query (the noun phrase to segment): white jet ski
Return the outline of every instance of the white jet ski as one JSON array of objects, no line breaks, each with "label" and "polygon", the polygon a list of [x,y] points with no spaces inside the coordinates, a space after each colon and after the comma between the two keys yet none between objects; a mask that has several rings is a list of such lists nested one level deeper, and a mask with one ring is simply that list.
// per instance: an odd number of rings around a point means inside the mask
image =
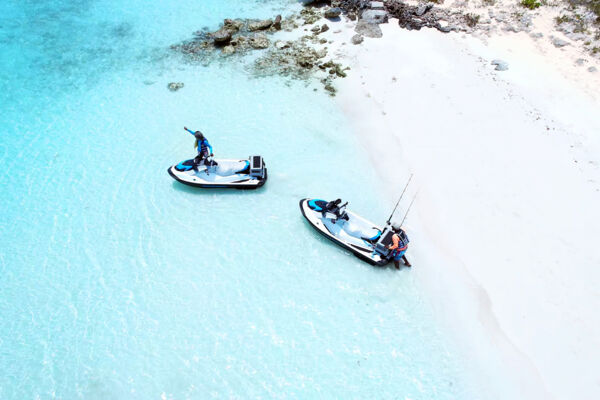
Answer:
[{"label": "white jet ski", "polygon": [[326,237],[351,252],[359,258],[373,265],[380,266],[386,265],[392,259],[388,247],[392,242],[393,232],[387,228],[381,229],[371,222],[350,211],[345,210],[346,204],[340,205],[338,199],[337,204],[318,199],[302,199],[299,204],[302,213],[309,223],[318,231]]},{"label": "white jet ski", "polygon": [[210,157],[199,165],[194,166],[194,159],[187,160],[173,166],[168,169],[169,174],[175,179],[180,182],[187,185],[204,188],[224,188],[247,189],[255,189],[264,185],[267,179],[267,169],[261,156],[252,156],[245,160],[220,159],[214,160]]}]

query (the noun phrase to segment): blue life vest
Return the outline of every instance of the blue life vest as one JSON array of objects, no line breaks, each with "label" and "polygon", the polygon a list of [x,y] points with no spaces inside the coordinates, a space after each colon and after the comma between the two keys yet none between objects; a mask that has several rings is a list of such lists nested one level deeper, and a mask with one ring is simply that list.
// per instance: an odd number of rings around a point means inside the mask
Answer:
[{"label": "blue life vest", "polygon": [[[198,142],[198,153],[200,154],[209,155],[211,152],[212,154],[212,147],[209,143],[207,139],[206,138],[201,141]],[[210,151],[209,153],[209,149],[210,147]]]}]

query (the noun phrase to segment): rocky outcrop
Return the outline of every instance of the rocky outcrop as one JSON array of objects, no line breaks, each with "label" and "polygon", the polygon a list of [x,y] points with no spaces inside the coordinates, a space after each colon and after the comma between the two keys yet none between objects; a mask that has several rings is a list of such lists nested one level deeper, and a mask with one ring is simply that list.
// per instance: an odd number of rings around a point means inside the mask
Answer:
[{"label": "rocky outcrop", "polygon": [[277,15],[273,23],[273,28],[276,30],[281,30],[282,28],[282,17],[281,15]]},{"label": "rocky outcrop", "polygon": [[250,22],[248,24],[248,31],[252,32],[261,30],[265,30],[269,28],[273,25],[273,20],[269,19],[265,19],[267,20],[262,20]]},{"label": "rocky outcrop", "polygon": [[249,43],[252,48],[257,49],[265,49],[269,47],[270,43],[269,39],[267,38],[265,34],[257,34],[255,35],[249,39]]},{"label": "rocky outcrop", "polygon": [[225,19],[223,25],[223,29],[229,30],[232,34],[239,31],[243,28],[245,24],[244,21],[240,20]]},{"label": "rocky outcrop", "polygon": [[227,43],[231,40],[233,33],[233,32],[228,29],[224,27],[217,31],[210,34],[210,36],[213,40],[215,44],[221,44],[223,45]]},{"label": "rocky outcrop", "polygon": [[182,82],[172,82],[167,85],[167,86],[170,91],[174,92],[184,87],[184,83]]},{"label": "rocky outcrop", "polygon": [[456,30],[466,30],[460,26],[465,25],[465,20],[463,14],[459,12],[455,12],[434,7],[430,4],[421,4],[417,6],[410,5],[399,1],[386,3],[386,10],[390,16],[398,19],[400,26],[409,30],[419,30],[424,27],[434,28],[445,33]]},{"label": "rocky outcrop", "polygon": [[[328,39],[318,36],[330,29],[329,24],[315,24],[325,16],[336,22],[345,11],[341,8],[335,8],[335,4],[329,8],[304,7],[300,13],[283,18],[279,15],[273,19],[255,20],[226,19],[218,30],[213,32],[202,30],[195,33],[194,39],[172,46],[171,49],[180,52],[193,62],[200,61],[204,66],[220,58],[240,56],[254,50],[267,50],[253,62],[253,71],[258,75],[278,74],[303,79],[321,75],[320,78],[326,91],[332,95],[336,92],[333,83],[334,79],[345,77],[348,69],[332,60],[326,61],[327,48],[314,48],[313,44],[327,45]],[[272,45],[268,35],[278,30],[293,30],[309,24],[313,25],[310,29],[311,33],[294,40],[278,40]],[[368,24],[363,28],[367,35],[381,36],[381,31],[376,24]],[[176,85],[172,90],[180,89]],[[362,39],[363,35],[357,35]]]},{"label": "rocky outcrop", "polygon": [[319,9],[308,7],[310,8],[305,8],[301,10],[300,15],[304,22],[303,24],[305,25],[309,25],[313,24],[323,17]]},{"label": "rocky outcrop", "polygon": [[334,7],[325,11],[323,15],[326,18],[331,19],[335,19],[339,18],[342,13],[342,9],[338,7]]},{"label": "rocky outcrop", "polygon": [[258,59],[255,63],[255,69],[259,74],[264,75],[278,74],[296,77],[305,77],[308,72],[321,63],[320,60],[327,56],[327,52],[317,50],[312,47],[307,45],[304,41],[300,40],[298,41],[286,42],[286,46],[269,50],[266,54]]}]

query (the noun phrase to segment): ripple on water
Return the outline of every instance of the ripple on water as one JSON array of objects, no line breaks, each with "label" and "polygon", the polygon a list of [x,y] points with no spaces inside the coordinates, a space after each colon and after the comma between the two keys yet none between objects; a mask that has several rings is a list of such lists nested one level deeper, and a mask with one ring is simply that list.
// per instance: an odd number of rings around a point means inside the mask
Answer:
[{"label": "ripple on water", "polygon": [[[2,190],[0,194],[0,317],[0,397],[10,399],[33,398],[131,398],[280,397],[461,399],[464,378],[455,355],[439,330],[412,274],[370,267],[323,239],[307,226],[298,209],[299,197],[345,197],[356,211],[383,222],[389,209],[375,195],[378,183],[343,118],[327,96],[313,92],[301,82],[276,78],[248,79],[243,65],[189,66],[164,55],[163,49],[205,25],[213,28],[226,16],[255,17],[283,12],[279,1],[192,1],[124,4],[107,1],[3,2],[0,11],[0,57],[11,73],[0,69],[3,139],[0,148]],[[194,190],[174,182],[166,172],[168,166],[190,156],[193,139],[181,129],[185,125],[205,131],[219,156],[244,157],[258,153],[264,156],[270,172],[268,185],[254,192]],[[185,81],[185,88],[173,94],[166,89],[168,81]],[[5,23],[8,14],[19,18],[24,24]],[[18,46],[2,37],[20,37]]]}]

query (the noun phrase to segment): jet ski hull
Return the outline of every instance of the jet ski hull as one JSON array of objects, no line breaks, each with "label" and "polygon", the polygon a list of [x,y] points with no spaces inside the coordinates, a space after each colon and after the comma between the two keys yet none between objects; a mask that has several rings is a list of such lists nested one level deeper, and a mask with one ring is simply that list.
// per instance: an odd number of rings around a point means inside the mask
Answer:
[{"label": "jet ski hull", "polygon": [[328,213],[323,217],[322,205],[327,202],[322,200],[305,198],[300,200],[299,204],[302,214],[311,225],[315,229],[321,234],[338,245],[351,252],[360,259],[372,265],[379,266],[384,266],[390,261],[389,258],[384,257],[375,251],[374,243],[381,234],[382,230],[363,218],[353,213],[348,211],[349,220],[337,220],[334,224],[335,216]]},{"label": "jet ski hull", "polygon": [[213,160],[217,163],[211,166],[201,165],[193,169],[193,160],[187,160],[170,167],[168,170],[169,175],[179,182],[189,186],[201,188],[227,188],[243,190],[257,189],[265,184],[268,176],[267,169],[261,161],[260,170],[253,169],[251,164],[252,156],[250,160],[225,160],[227,159]]}]

